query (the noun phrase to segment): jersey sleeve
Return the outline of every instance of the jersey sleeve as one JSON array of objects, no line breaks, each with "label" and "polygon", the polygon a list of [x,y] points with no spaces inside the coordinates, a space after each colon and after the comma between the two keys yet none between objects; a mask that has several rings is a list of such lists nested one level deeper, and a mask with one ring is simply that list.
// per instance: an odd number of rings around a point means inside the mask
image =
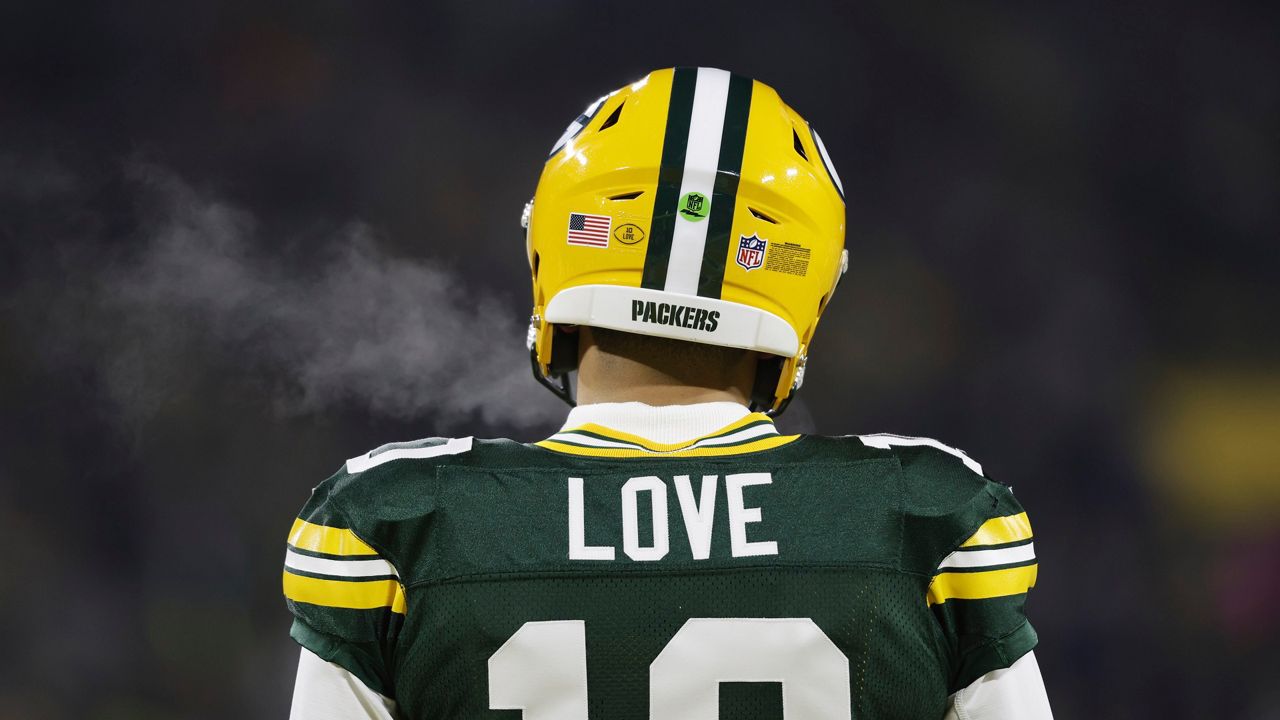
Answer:
[{"label": "jersey sleeve", "polygon": [[332,480],[318,487],[289,531],[282,586],[293,621],[291,636],[313,654],[350,672],[373,691],[390,698],[395,696],[391,669],[396,638],[406,613],[405,592],[395,565],[367,541],[330,493]]},{"label": "jersey sleeve", "polygon": [[1037,637],[1024,612],[1028,591],[1036,584],[1038,565],[1035,556],[1031,526],[1027,515],[1007,487],[986,480],[981,492],[954,520],[959,527],[964,527],[962,538],[938,564],[928,586],[927,602],[942,628],[955,660],[950,691],[955,693],[989,672],[1008,668],[1036,646]]}]

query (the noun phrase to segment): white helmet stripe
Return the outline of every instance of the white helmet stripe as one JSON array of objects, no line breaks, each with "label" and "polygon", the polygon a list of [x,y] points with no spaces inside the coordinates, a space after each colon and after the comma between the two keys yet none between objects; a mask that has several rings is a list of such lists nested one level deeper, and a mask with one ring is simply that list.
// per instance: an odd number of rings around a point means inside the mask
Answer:
[{"label": "white helmet stripe", "polygon": [[586,110],[571,122],[552,148],[550,155],[555,155],[567,142],[573,138],[591,121],[610,95],[600,97],[588,106]]},{"label": "white helmet stripe", "polygon": [[830,175],[841,197],[845,197],[842,183],[837,173],[834,165],[821,139],[816,130],[810,124],[810,131],[818,149],[825,168]]},{"label": "white helmet stripe", "polygon": [[[717,170],[731,75],[727,71],[711,68],[698,68],[682,180],[678,195],[681,199],[690,192],[697,192],[708,198],[712,198]],[[676,220],[668,263],[664,291],[696,296],[709,224],[705,220],[697,222]]]}]

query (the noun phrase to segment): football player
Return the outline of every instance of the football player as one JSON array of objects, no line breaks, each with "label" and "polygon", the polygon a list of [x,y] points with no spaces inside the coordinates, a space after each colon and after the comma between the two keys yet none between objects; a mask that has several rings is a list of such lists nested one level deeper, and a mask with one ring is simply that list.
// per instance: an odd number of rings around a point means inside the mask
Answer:
[{"label": "football player", "polygon": [[353,459],[316,489],[289,533],[283,586],[302,654],[291,713],[296,720],[339,718],[635,720],[958,718],[1040,720],[1051,717],[1023,604],[1038,572],[1027,517],[1007,487],[988,480],[975,460],[935,440],[891,435],[829,437],[780,434],[773,421],[800,387],[816,326],[847,266],[843,188],[818,133],[766,84],[713,68],[678,68],[657,71],[592,103],[556,142],[523,219],[533,284],[533,312],[528,341],[535,378],[574,406],[560,431],[538,443],[439,437],[387,445]]}]

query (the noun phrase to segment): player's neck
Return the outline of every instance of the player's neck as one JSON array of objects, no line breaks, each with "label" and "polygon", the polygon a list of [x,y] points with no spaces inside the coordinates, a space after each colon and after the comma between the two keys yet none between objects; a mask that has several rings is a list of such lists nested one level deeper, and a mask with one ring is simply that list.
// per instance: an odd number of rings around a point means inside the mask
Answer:
[{"label": "player's neck", "polygon": [[665,381],[661,378],[655,378],[647,382],[618,386],[611,383],[600,384],[584,381],[584,377],[579,375],[577,402],[584,405],[589,404],[623,402],[639,402],[653,406],[680,405],[714,402],[731,402],[748,405],[748,398],[736,388],[720,388],[696,386]]},{"label": "player's neck", "polygon": [[577,399],[579,405],[612,402],[639,402],[654,406],[679,405],[712,402],[733,402],[743,405],[749,405],[751,387],[754,381],[754,358],[747,357],[739,365],[706,369],[702,372],[691,371],[688,367],[673,366],[662,358],[637,359],[603,352],[585,335],[581,351],[578,372]]}]

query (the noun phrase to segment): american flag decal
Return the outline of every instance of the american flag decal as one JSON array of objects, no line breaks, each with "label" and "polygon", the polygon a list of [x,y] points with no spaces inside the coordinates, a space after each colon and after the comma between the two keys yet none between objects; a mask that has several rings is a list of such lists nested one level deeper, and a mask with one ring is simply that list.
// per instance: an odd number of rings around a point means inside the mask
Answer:
[{"label": "american flag decal", "polygon": [[611,216],[580,213],[570,213],[567,238],[568,244],[596,247],[608,247],[612,220]]}]

